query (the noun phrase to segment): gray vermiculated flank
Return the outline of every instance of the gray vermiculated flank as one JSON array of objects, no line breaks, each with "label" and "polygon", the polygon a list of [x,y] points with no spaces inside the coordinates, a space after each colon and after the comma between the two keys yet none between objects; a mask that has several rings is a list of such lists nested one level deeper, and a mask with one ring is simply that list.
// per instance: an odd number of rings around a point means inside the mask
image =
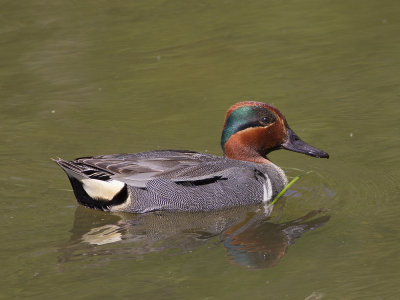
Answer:
[{"label": "gray vermiculated flank", "polygon": [[[127,184],[131,201],[120,210],[132,212],[145,212],[157,210],[204,211],[242,205],[262,203],[264,196],[264,191],[263,187],[268,177],[271,182],[273,196],[283,189],[287,181],[282,170],[272,163],[263,165],[259,164],[229,159],[216,156],[187,151],[176,151],[164,150],[129,154],[107,155],[89,158],[81,158],[67,164],[58,164],[65,169],[70,164],[75,164],[74,173],[80,168],[87,174],[93,173],[97,178],[106,177],[121,181]],[[90,179],[91,176],[79,174]]]}]

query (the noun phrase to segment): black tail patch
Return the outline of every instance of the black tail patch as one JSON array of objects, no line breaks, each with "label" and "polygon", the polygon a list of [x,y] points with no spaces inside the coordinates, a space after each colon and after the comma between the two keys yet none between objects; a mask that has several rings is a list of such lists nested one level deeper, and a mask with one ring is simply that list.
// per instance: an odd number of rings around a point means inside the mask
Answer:
[{"label": "black tail patch", "polygon": [[85,206],[93,209],[97,209],[107,211],[113,206],[123,204],[127,200],[128,196],[128,191],[126,183],[121,191],[116,194],[112,199],[108,201],[99,199],[94,199],[87,194],[82,185],[80,181],[72,177],[68,177],[70,181],[76,198],[79,203]]}]

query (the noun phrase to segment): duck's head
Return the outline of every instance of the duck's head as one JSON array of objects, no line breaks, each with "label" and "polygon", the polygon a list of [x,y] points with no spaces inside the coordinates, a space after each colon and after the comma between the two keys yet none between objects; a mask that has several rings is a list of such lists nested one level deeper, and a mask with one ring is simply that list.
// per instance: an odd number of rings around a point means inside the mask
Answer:
[{"label": "duck's head", "polygon": [[265,103],[250,101],[240,102],[230,107],[227,112],[224,124],[221,140],[221,145],[226,157],[233,159],[249,161],[260,163],[265,163],[269,162],[265,157],[269,152],[279,149],[284,149],[320,158],[329,158],[329,154],[310,145],[300,139],[289,126],[286,119],[280,111],[273,107]]}]

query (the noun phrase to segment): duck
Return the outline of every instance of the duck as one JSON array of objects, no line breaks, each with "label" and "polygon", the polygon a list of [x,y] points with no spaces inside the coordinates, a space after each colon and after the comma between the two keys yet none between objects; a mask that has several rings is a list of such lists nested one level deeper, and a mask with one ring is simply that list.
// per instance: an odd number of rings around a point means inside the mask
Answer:
[{"label": "duck", "polygon": [[117,154],[83,157],[70,161],[59,158],[53,159],[67,175],[78,203],[93,209],[115,212],[144,213],[158,211],[208,211],[246,205],[267,204],[287,185],[288,181],[284,171],[268,159],[267,155],[274,150],[284,149],[318,158],[329,158],[329,154],[304,142],[290,127],[284,115],[276,108],[266,103],[254,101],[245,101],[234,104],[227,110],[220,139],[224,156],[218,156],[187,150],[159,150],[128,154]]}]

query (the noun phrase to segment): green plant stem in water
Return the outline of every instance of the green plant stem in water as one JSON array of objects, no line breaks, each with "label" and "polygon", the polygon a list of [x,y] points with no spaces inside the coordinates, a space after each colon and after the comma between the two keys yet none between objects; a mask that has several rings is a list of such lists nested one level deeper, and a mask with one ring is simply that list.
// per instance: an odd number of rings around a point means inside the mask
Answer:
[{"label": "green plant stem in water", "polygon": [[306,175],[312,172],[313,171],[309,171],[304,174],[300,175],[299,175],[292,179],[285,187],[272,201],[269,205],[270,206],[274,205],[281,196],[284,195],[287,190],[298,180],[304,175]]}]

